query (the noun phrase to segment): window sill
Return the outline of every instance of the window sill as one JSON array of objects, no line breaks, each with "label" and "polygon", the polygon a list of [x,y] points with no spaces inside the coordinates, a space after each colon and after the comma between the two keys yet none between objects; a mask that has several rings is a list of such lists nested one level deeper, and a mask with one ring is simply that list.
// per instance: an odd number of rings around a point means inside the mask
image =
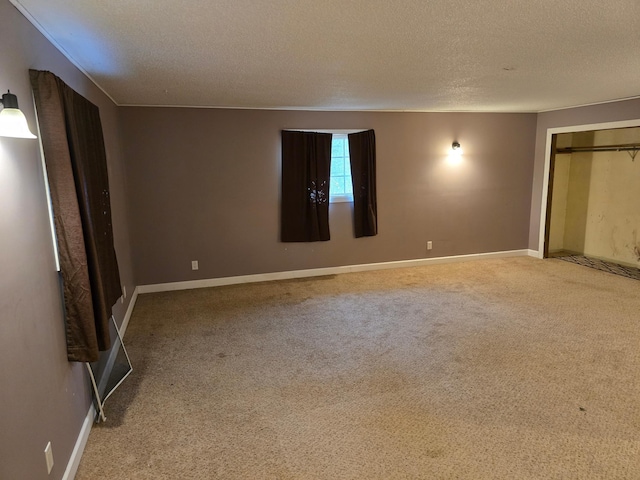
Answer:
[{"label": "window sill", "polygon": [[351,203],[353,202],[353,198],[352,194],[349,194],[345,195],[331,195],[330,198],[329,203]]}]

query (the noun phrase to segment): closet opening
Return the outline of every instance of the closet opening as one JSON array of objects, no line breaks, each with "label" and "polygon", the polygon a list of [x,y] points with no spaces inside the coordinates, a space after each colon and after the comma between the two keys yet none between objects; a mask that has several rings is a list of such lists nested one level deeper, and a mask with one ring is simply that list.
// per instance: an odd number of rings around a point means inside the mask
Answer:
[{"label": "closet opening", "polygon": [[640,280],[640,157],[635,158],[640,148],[640,126],[608,129],[553,133],[551,137],[544,245],[544,258],[560,258],[564,260]]}]

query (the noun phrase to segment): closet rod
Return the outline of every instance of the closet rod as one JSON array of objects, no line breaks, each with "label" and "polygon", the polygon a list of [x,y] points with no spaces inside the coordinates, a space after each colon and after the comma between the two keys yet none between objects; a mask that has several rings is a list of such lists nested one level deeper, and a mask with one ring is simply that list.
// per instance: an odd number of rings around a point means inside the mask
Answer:
[{"label": "closet rod", "polygon": [[571,147],[557,148],[555,153],[563,154],[563,153],[586,152],[597,152],[620,151],[636,151],[640,150],[640,144],[621,144],[617,145],[600,146],[582,147]]}]

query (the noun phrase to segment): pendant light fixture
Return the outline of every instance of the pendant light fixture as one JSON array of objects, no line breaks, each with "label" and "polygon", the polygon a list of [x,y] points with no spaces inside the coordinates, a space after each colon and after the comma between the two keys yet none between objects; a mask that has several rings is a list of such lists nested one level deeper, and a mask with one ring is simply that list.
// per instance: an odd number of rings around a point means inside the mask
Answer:
[{"label": "pendant light fixture", "polygon": [[29,129],[25,116],[18,107],[18,103],[17,96],[8,92],[2,95],[2,99],[0,102],[4,107],[0,112],[0,136],[18,138],[26,138],[33,139],[37,138]]}]

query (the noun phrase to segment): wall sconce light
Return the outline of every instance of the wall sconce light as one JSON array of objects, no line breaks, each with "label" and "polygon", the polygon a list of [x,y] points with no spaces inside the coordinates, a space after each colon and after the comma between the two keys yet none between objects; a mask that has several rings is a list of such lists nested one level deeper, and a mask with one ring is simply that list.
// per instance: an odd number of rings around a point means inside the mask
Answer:
[{"label": "wall sconce light", "polygon": [[452,144],[451,149],[449,152],[449,162],[452,163],[456,164],[461,162],[462,161],[462,157],[463,151],[461,146],[459,142],[455,141]]},{"label": "wall sconce light", "polygon": [[37,138],[29,129],[25,116],[18,107],[17,96],[8,92],[2,95],[2,99],[0,102],[4,107],[0,112],[0,136],[18,138],[28,138],[33,139]]}]

